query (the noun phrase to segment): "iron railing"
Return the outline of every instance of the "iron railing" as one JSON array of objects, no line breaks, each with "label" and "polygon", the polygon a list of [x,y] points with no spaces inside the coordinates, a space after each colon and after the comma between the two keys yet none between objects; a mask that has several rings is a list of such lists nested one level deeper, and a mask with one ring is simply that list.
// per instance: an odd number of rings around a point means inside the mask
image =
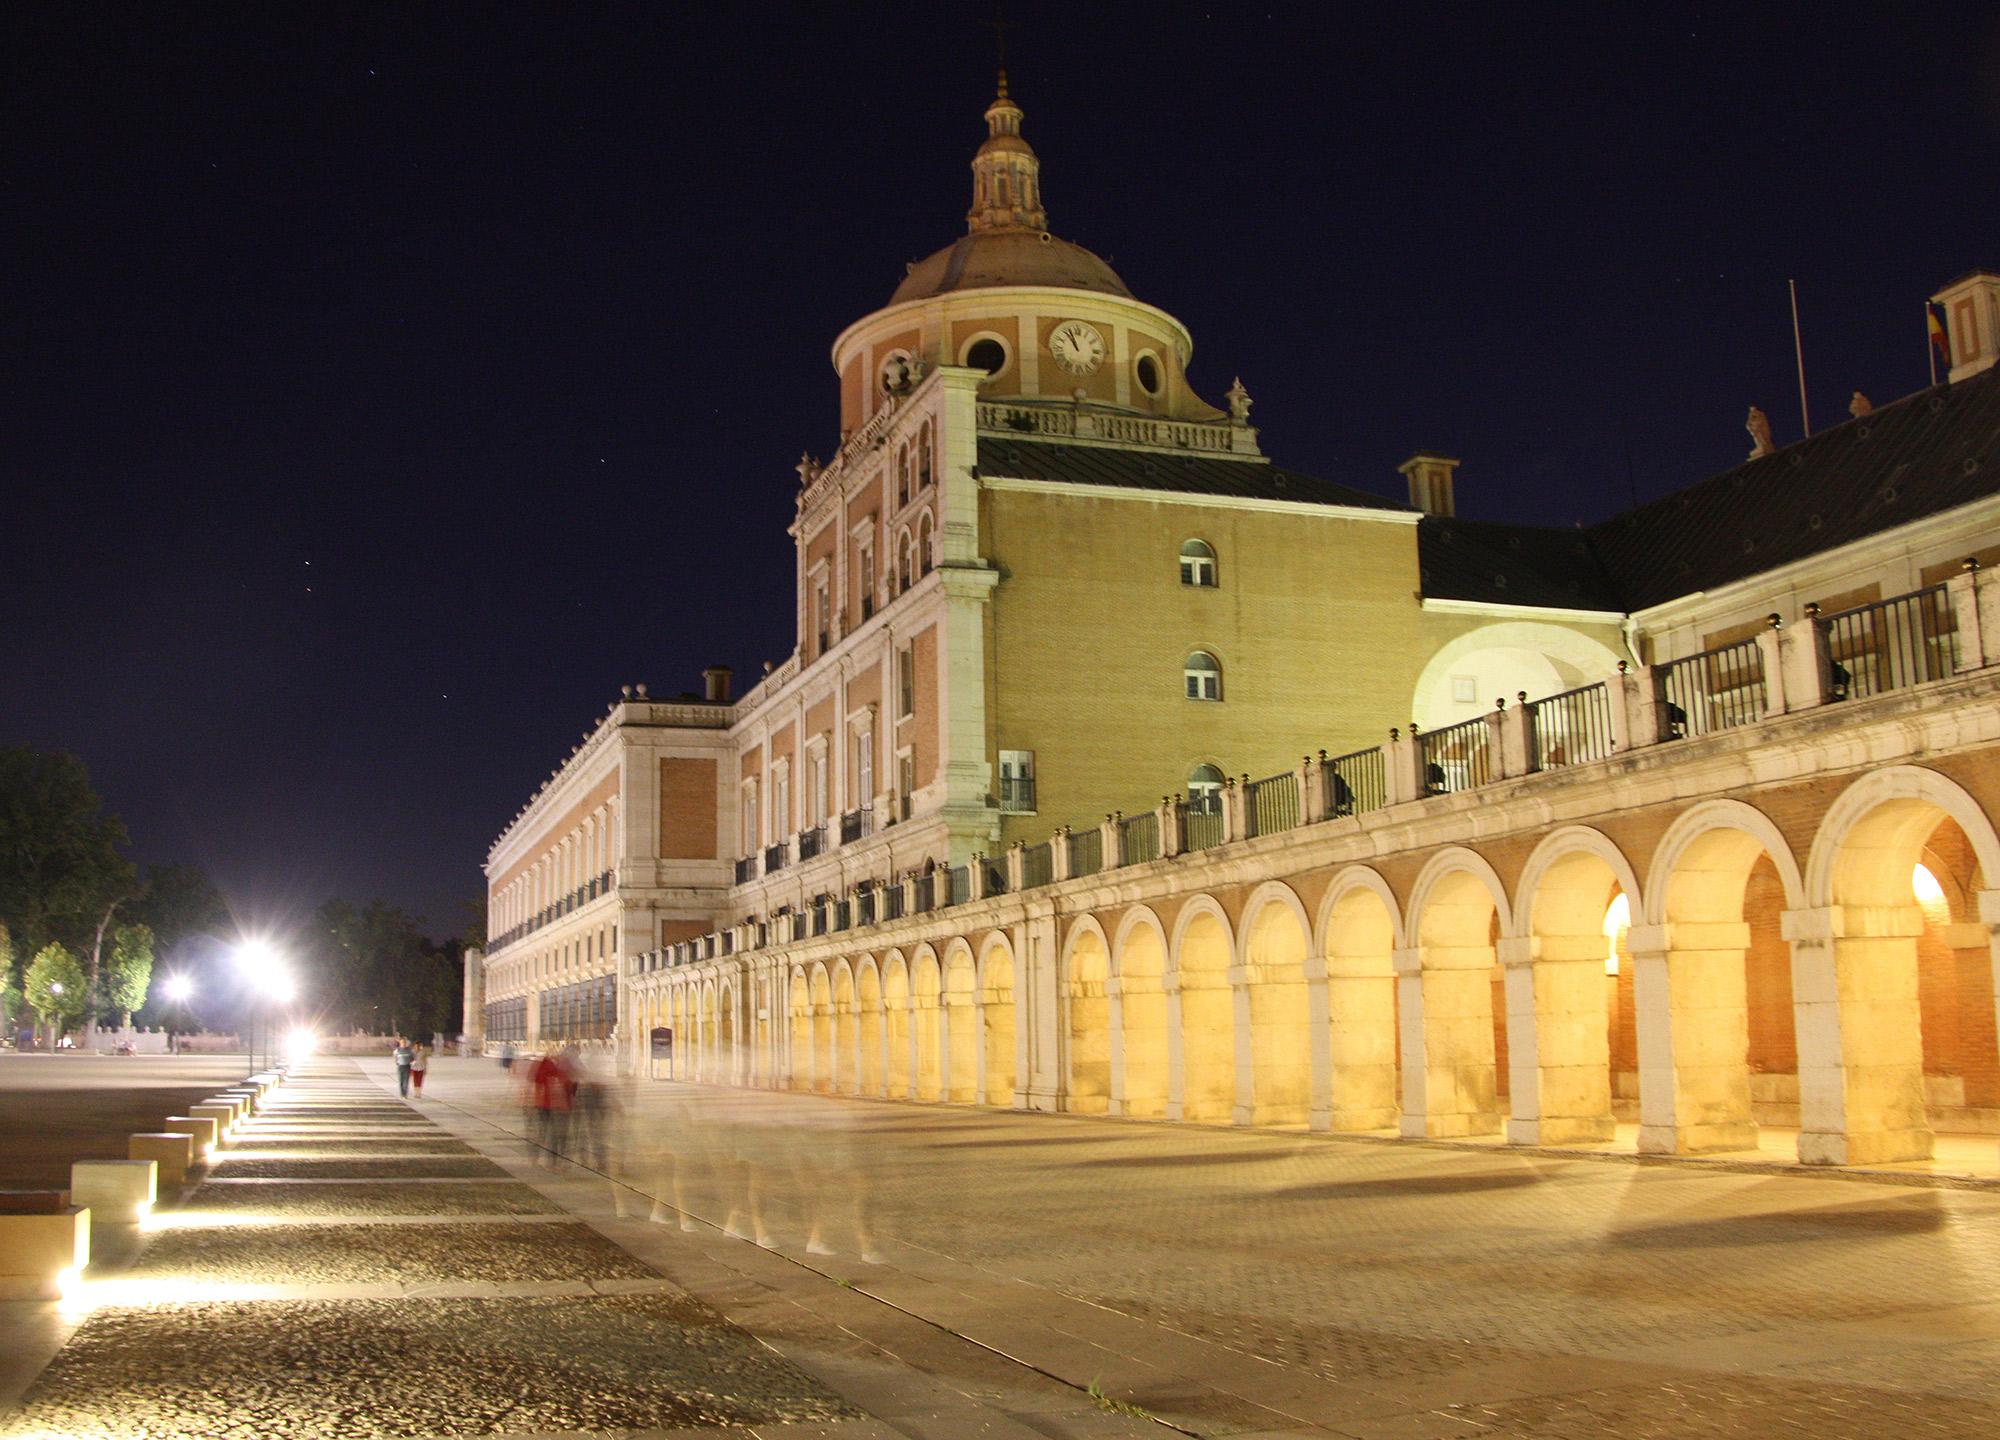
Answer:
[{"label": "iron railing", "polygon": [[814,858],[823,853],[826,848],[826,828],[823,823],[798,833],[798,854],[801,862]]},{"label": "iron railing", "polygon": [[1425,795],[1436,795],[1456,792],[1486,784],[1496,776],[1498,769],[1490,742],[1490,731],[1486,716],[1482,715],[1418,736]]},{"label": "iron railing", "polygon": [[876,893],[872,888],[861,888],[856,891],[852,898],[853,921],[856,926],[872,925],[876,922],[878,905]]},{"label": "iron railing", "polygon": [[1531,767],[1542,771],[1606,758],[1613,753],[1614,741],[1609,686],[1600,682],[1527,703]]},{"label": "iron railing", "polygon": [[1073,878],[1099,873],[1103,867],[1102,843],[1103,835],[1101,828],[1093,827],[1081,833],[1072,833],[1069,837],[1069,873]]},{"label": "iron railing", "polygon": [[1956,671],[1957,634],[1946,586],[1936,586],[1818,618],[1817,622],[1826,639],[1831,671],[1831,699],[1860,698],[1947,677]]},{"label": "iron railing", "polygon": [[865,805],[841,815],[839,825],[840,844],[850,844],[860,840],[868,833],[872,806]]},{"label": "iron railing", "polygon": [[734,877],[736,885],[746,884],[757,877],[757,861],[754,854],[735,860]]},{"label": "iron railing", "polygon": [[1337,818],[1380,809],[1386,802],[1386,766],[1381,746],[1329,759],[1323,759],[1321,771],[1324,794],[1324,813],[1327,818]]},{"label": "iron railing", "polygon": [[1300,819],[1300,798],[1296,774],[1288,772],[1248,783],[1248,809],[1253,835],[1273,834],[1296,828]]},{"label": "iron railing", "polygon": [[915,884],[914,905],[915,912],[921,913],[930,911],[936,907],[936,889],[934,873],[927,873],[917,877]]},{"label": "iron railing", "polygon": [[1002,861],[988,857],[981,857],[983,885],[983,895],[990,896],[1005,894],[1009,889],[1006,865]]},{"label": "iron railing", "polygon": [[900,919],[906,914],[905,899],[905,890],[902,884],[892,883],[883,889],[880,918],[885,921]]},{"label": "iron railing", "polygon": [[1193,800],[1179,802],[1184,847],[1189,852],[1210,848],[1221,843],[1223,836],[1223,818],[1219,807],[1211,810],[1204,802]]},{"label": "iron railing", "polygon": [[1022,888],[1027,889],[1047,885],[1053,882],[1053,842],[1045,841],[1039,844],[1026,847],[1023,852],[1022,871]]},{"label": "iron railing", "polygon": [[764,848],[764,873],[770,874],[783,869],[787,865],[789,857],[787,844],[782,841]]},{"label": "iron railing", "polygon": [[1148,811],[1140,814],[1122,817],[1119,822],[1121,865],[1131,865],[1155,860],[1160,857],[1160,839],[1157,811]]},{"label": "iron railing", "polygon": [[1669,662],[1655,669],[1665,707],[1663,740],[1699,736],[1762,719],[1765,706],[1765,681],[1762,652],[1754,637]]},{"label": "iron railing", "polygon": [[1033,813],[1037,807],[1034,777],[1003,775],[1000,780],[999,809],[1004,813]]},{"label": "iron railing", "polygon": [[948,904],[955,905],[966,903],[970,898],[970,876],[967,866],[950,867],[947,873],[948,881]]}]

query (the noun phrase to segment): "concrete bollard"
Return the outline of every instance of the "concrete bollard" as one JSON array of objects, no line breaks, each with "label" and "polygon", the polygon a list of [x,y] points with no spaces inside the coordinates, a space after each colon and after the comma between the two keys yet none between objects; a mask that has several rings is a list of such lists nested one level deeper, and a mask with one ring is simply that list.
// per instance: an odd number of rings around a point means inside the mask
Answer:
[{"label": "concrete bollard", "polygon": [[90,1247],[90,1208],[70,1203],[60,1192],[0,1192],[0,1299],[61,1299],[64,1287],[81,1276],[88,1264]]},{"label": "concrete bollard", "polygon": [[193,1136],[185,1132],[164,1132],[134,1133],[128,1139],[128,1157],[133,1160],[148,1160],[158,1165],[158,1184],[177,1186],[185,1183],[189,1171],[196,1163],[195,1142]]},{"label": "concrete bollard", "polygon": [[99,1223],[141,1224],[149,1215],[157,1198],[157,1166],[153,1160],[81,1160],[72,1163],[71,1203],[93,1210]]},{"label": "concrete bollard", "polygon": [[186,1134],[193,1142],[196,1163],[203,1162],[220,1143],[219,1126],[213,1117],[169,1116],[164,1119],[163,1127],[165,1131]]},{"label": "concrete bollard", "polygon": [[211,1101],[189,1107],[192,1118],[208,1118],[216,1128],[214,1144],[218,1146],[226,1141],[236,1116],[236,1107],[232,1104]]}]

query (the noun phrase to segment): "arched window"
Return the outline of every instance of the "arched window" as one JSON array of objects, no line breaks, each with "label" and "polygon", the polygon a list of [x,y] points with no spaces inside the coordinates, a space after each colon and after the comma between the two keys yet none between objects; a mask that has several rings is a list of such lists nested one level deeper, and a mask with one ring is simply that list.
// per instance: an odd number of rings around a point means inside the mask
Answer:
[{"label": "arched window", "polygon": [[905,445],[898,448],[896,464],[897,484],[897,503],[899,507],[907,505],[911,495],[911,472],[909,447]]},{"label": "arched window", "polygon": [[919,490],[931,485],[933,473],[933,457],[932,426],[927,421],[919,431],[917,453],[917,473],[916,482]]},{"label": "arched window", "polygon": [[919,519],[918,546],[919,575],[928,575],[934,566],[933,543],[933,532],[930,514],[927,510]]},{"label": "arched window", "polygon": [[1212,655],[1202,650],[1189,653],[1184,665],[1185,693],[1189,700],[1218,701],[1222,698],[1220,665]]},{"label": "arched window", "polygon": [[898,569],[899,593],[908,589],[913,582],[913,565],[912,540],[909,530],[903,529],[899,535]]},{"label": "arched window", "polygon": [[1187,792],[1189,808],[1199,813],[1210,814],[1220,813],[1224,775],[1218,767],[1205,763],[1194,766],[1187,778]]},{"label": "arched window", "polygon": [[1218,583],[1215,551],[1207,542],[1197,539],[1189,539],[1180,549],[1180,576],[1182,585],[1198,587],[1215,587]]}]

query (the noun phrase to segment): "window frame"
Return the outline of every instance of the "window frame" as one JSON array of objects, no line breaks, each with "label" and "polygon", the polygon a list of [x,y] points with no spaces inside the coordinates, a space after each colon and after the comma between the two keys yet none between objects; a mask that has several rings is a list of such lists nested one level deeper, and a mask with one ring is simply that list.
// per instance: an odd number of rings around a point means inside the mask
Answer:
[{"label": "window frame", "polygon": [[[1219,703],[1223,700],[1222,668],[1219,658],[1213,652],[1196,648],[1188,653],[1183,666],[1184,692],[1186,700],[1203,703]],[[1196,664],[1197,659],[1207,660],[1206,666]]]},{"label": "window frame", "polygon": [[[1200,537],[1189,537],[1179,549],[1178,565],[1181,584],[1188,588],[1219,588],[1219,562],[1215,546]],[[1193,547],[1200,547],[1192,553]]]},{"label": "window frame", "polygon": [[[1226,783],[1226,776],[1221,767],[1204,760],[1191,767],[1185,781],[1188,804],[1199,814],[1220,814],[1221,793]],[[1211,772],[1213,778],[1201,775],[1203,771]]]}]

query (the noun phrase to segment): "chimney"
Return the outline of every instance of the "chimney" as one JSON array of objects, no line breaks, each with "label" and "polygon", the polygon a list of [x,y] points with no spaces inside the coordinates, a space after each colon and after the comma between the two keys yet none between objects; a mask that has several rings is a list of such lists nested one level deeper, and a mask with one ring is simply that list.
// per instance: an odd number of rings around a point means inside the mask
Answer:
[{"label": "chimney", "polygon": [[723,665],[706,667],[702,672],[704,683],[704,699],[712,704],[730,704],[733,675],[733,668]]},{"label": "chimney", "polygon": [[1950,348],[1949,382],[1956,383],[1992,367],[2000,353],[2000,273],[1978,269],[1954,280],[1931,299],[1944,308]]},{"label": "chimney", "polygon": [[1397,468],[1407,479],[1410,505],[1426,514],[1450,517],[1455,515],[1454,484],[1453,473],[1461,461],[1438,454],[1420,451]]}]

